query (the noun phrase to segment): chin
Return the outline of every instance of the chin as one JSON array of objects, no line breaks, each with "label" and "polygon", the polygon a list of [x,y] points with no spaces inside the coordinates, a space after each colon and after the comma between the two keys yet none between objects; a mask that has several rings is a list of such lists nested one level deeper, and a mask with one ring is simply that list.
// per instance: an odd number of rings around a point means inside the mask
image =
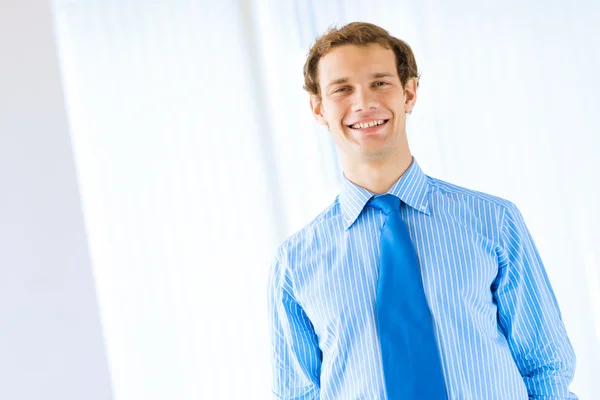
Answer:
[{"label": "chin", "polygon": [[385,148],[380,148],[376,149],[372,148],[370,149],[362,149],[356,154],[357,158],[364,162],[368,162],[379,161],[385,158],[388,153]]}]

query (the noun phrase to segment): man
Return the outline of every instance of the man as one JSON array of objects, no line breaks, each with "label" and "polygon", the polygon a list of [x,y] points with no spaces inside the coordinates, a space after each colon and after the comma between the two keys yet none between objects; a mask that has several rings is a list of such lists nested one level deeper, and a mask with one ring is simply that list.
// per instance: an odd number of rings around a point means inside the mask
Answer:
[{"label": "man", "polygon": [[305,84],[314,117],[331,132],[341,155],[344,177],[342,190],[331,206],[280,246],[272,266],[269,281],[269,304],[273,357],[273,392],[278,399],[505,400],[538,399],[577,399],[568,389],[574,373],[575,356],[567,336],[555,297],[533,241],[517,207],[507,200],[462,188],[425,175],[410,152],[405,129],[406,115],[412,112],[417,99],[418,73],[411,47],[379,27],[368,23],[353,23],[320,36],[311,49],[304,68]]}]

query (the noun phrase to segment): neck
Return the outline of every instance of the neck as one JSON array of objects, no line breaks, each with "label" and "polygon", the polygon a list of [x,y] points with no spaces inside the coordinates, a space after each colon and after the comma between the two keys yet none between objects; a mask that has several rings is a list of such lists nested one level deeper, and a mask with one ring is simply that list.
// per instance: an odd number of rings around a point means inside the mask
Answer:
[{"label": "neck", "polygon": [[348,180],[376,194],[386,194],[393,185],[406,171],[411,165],[413,158],[409,150],[402,154],[396,155],[390,159],[360,163],[344,163],[344,174]]}]

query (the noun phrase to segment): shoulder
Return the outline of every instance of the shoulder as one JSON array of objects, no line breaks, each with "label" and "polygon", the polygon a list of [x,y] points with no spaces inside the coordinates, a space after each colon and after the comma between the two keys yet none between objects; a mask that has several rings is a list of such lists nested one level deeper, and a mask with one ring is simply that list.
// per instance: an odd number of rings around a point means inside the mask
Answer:
[{"label": "shoulder", "polygon": [[270,276],[270,282],[271,288],[285,287],[289,293],[293,293],[294,279],[295,272],[299,267],[310,264],[310,260],[317,256],[323,252],[327,243],[332,244],[331,237],[334,235],[329,235],[335,225],[341,226],[341,211],[337,196],[333,203],[320,213],[311,221],[298,231],[283,241],[278,248],[275,256],[272,262]]},{"label": "shoulder", "polygon": [[339,197],[336,197],[332,203],[302,228],[287,238],[279,247],[277,251],[277,258],[283,260],[292,254],[301,251],[317,250],[315,249],[321,245],[322,236],[324,232],[331,231],[334,226],[340,224],[342,216],[339,201]]},{"label": "shoulder", "polygon": [[485,207],[497,211],[501,217],[507,212],[513,213],[518,210],[514,203],[504,198],[487,193],[471,189],[444,181],[443,180],[427,176],[432,194],[445,201],[456,203],[472,208],[476,208]]},{"label": "shoulder", "polygon": [[428,176],[430,187],[430,194],[433,210],[441,215],[445,215],[471,228],[488,237],[495,238],[501,241],[511,231],[522,231],[526,227],[520,211],[512,201],[495,195],[471,189]]}]

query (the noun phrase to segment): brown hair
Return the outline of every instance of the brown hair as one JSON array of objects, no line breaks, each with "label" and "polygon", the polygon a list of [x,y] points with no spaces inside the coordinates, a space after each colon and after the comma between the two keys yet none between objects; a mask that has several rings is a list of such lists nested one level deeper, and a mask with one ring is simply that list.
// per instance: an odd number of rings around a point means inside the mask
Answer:
[{"label": "brown hair", "polygon": [[338,46],[350,44],[364,46],[374,43],[379,44],[388,49],[392,49],[395,54],[398,75],[403,87],[410,78],[416,78],[418,86],[419,78],[416,61],[411,48],[407,43],[390,35],[388,31],[374,24],[362,22],[352,22],[340,28],[331,27],[326,33],[319,37],[309,51],[304,67],[304,77],[305,81],[304,88],[308,93],[315,96],[320,100],[321,96],[318,80],[318,64],[321,58],[325,56],[331,49]]}]

